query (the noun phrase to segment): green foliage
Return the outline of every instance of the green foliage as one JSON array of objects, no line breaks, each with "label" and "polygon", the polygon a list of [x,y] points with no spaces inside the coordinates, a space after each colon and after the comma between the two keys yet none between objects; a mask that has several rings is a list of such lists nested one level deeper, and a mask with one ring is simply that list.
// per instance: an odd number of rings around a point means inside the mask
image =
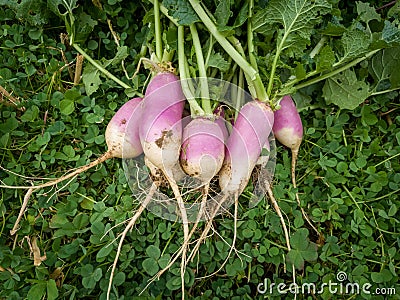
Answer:
[{"label": "green foliage", "polygon": [[189,25],[199,21],[200,20],[188,1],[186,0],[166,0],[162,1],[163,5],[168,9],[168,13],[174,18],[178,20],[178,24],[183,25]]}]

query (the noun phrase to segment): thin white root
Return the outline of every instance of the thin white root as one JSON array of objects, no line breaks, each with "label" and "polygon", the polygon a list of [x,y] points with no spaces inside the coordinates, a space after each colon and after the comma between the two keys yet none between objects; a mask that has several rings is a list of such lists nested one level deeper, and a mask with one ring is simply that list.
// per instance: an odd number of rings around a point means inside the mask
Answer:
[{"label": "thin white root", "polygon": [[211,216],[207,223],[206,227],[197,241],[196,245],[195,246],[190,254],[188,258],[188,261],[193,260],[202,242],[205,240],[208,233],[212,226],[212,224],[213,220],[220,208],[223,204],[228,198],[229,194],[226,194],[218,203],[216,209],[213,211]]},{"label": "thin white root", "polygon": [[20,220],[21,220],[26,208],[29,201],[30,195],[31,197],[33,190],[34,192],[34,188],[32,188],[28,190],[24,197],[24,200],[20,210],[19,214],[11,231],[10,232],[11,235],[14,235],[19,229],[19,224]]},{"label": "thin white root", "polygon": [[55,185],[65,180],[75,176],[89,169],[102,163],[108,159],[113,157],[112,151],[108,151],[99,157],[95,160],[86,165],[83,166],[77,169],[72,172],[61,177],[39,185],[33,186],[16,186],[0,185],[0,188],[17,189],[39,189]]},{"label": "thin white root", "polygon": [[[273,192],[269,184],[267,181],[266,185],[266,189],[271,202],[280,219],[283,229],[287,246],[289,252],[291,249],[290,241],[289,237],[289,233],[283,216],[279,206],[273,194]],[[296,277],[295,268],[294,264],[292,264],[293,282],[295,285],[296,283]],[[297,297],[296,292],[295,294],[295,298],[294,299],[298,298]]]},{"label": "thin white root", "polygon": [[203,279],[214,276],[216,274],[222,270],[228,261],[231,255],[233,250],[237,251],[235,245],[237,237],[237,222],[238,204],[238,200],[239,198],[236,191],[234,205],[234,234],[231,246],[230,247],[228,254],[224,261],[217,271],[213,272],[212,274],[197,278],[199,279]]},{"label": "thin white root", "polygon": [[[187,241],[189,238],[189,229],[187,213],[186,211],[185,204],[181,195],[178,187],[175,180],[169,176],[167,172],[163,172],[168,181],[172,189],[178,205],[181,215],[183,225],[184,237],[184,241]],[[184,243],[182,247],[182,251],[181,272],[181,282],[182,288],[181,286],[182,294],[182,300],[184,300],[185,290],[184,282],[184,278],[186,266],[186,251],[187,243]]]},{"label": "thin white root", "polygon": [[132,227],[133,227],[137,220],[140,216],[151,200],[154,194],[157,189],[157,185],[153,184],[152,185],[148,194],[145,199],[141,204],[139,208],[129,222],[124,230],[121,235],[120,241],[118,246],[117,251],[113,264],[110,276],[108,288],[107,293],[107,300],[109,300],[110,295],[111,291],[113,278],[114,274],[120,254],[124,240],[127,234]]},{"label": "thin white root", "polygon": [[[296,191],[295,195],[296,201],[299,207],[304,218],[310,226],[316,233],[319,237],[322,234],[318,231],[309,218],[307,214],[301,205],[301,204],[298,192]],[[292,184],[295,189],[297,188],[295,171],[297,158],[298,156],[298,150],[292,150],[291,172]]]},{"label": "thin white root", "polygon": [[152,278],[148,284],[147,284],[145,289],[153,282],[157,279],[159,279],[163,273],[165,273],[176,261],[183,252],[185,248],[186,250],[187,248],[190,240],[197,228],[201,218],[204,213],[205,206],[206,206],[209,187],[209,183],[208,183],[204,186],[204,190],[201,203],[200,209],[195,222],[188,236],[188,239],[184,241],[183,245],[175,255],[170,261],[166,267],[161,270]]}]

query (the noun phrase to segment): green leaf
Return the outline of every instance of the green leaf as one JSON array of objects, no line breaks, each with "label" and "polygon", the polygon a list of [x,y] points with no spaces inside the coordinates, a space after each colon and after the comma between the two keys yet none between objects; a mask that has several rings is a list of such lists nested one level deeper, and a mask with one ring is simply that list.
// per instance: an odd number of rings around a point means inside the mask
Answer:
[{"label": "green leaf", "polygon": [[94,200],[90,198],[86,197],[80,202],[80,205],[83,209],[92,210],[94,206]]},{"label": "green leaf", "polygon": [[389,18],[390,17],[399,17],[400,15],[400,2],[397,1],[389,10],[387,14]]},{"label": "green leaf", "polygon": [[52,300],[57,299],[58,295],[58,289],[56,285],[56,283],[54,279],[50,279],[47,283],[47,300]]},{"label": "green leaf", "polygon": [[320,23],[322,19],[321,16],[330,12],[331,6],[328,1],[322,0],[311,1],[303,0],[287,0],[283,1],[279,0],[273,0],[269,2],[267,7],[256,14],[253,19],[253,30],[262,34],[268,34],[271,28],[275,29],[277,24],[283,26],[279,39],[281,40],[282,47],[287,47],[286,39],[290,35],[294,35],[297,37],[290,40],[293,43],[300,40],[308,42],[313,29],[316,24]]},{"label": "green leaf", "polygon": [[74,41],[80,43],[84,42],[87,38],[93,31],[95,27],[98,23],[95,19],[94,21],[91,16],[83,12],[79,13],[76,24],[75,36]]},{"label": "green leaf", "polygon": [[99,261],[104,261],[101,259],[109,255],[113,249],[114,248],[110,245],[106,246],[105,246],[98,251],[96,256],[96,260]]},{"label": "green leaf", "polygon": [[100,78],[100,74],[96,67],[95,67],[90,64],[86,64],[82,76],[82,80],[85,86],[86,94],[89,96],[99,89],[99,87],[102,82]]},{"label": "green leaf", "polygon": [[16,118],[14,117],[9,117],[11,118],[7,118],[7,119],[4,123],[0,123],[0,132],[6,133],[14,131],[17,127],[18,129],[18,122]]},{"label": "green leaf", "polygon": [[359,13],[359,17],[363,22],[367,23],[373,20],[381,21],[381,16],[377,13],[375,8],[370,6],[370,5],[371,4],[358,1],[356,3],[357,11],[358,15]]},{"label": "green leaf", "polygon": [[320,52],[316,58],[316,70],[319,71],[330,69],[335,62],[335,54],[331,47],[327,45],[322,48]]},{"label": "green leaf", "polygon": [[343,49],[342,55],[338,62],[338,64],[345,62],[360,56],[365,53],[369,51],[369,46],[371,42],[369,34],[359,29],[350,29],[344,33],[340,41]]},{"label": "green leaf", "polygon": [[143,269],[151,276],[153,276],[157,273],[159,269],[159,265],[158,265],[156,260],[153,258],[150,257],[143,260],[142,265]]},{"label": "green leaf", "polygon": [[339,106],[342,109],[347,109],[352,110],[356,108],[360,104],[369,96],[368,87],[367,83],[362,81],[358,81],[354,72],[349,69],[332,77],[327,80],[324,85],[323,90],[323,96],[328,104],[332,103]]},{"label": "green leaf", "polygon": [[38,117],[39,113],[39,108],[35,105],[26,110],[25,112],[21,117],[21,121],[25,122],[29,122],[33,121]]},{"label": "green leaf", "polygon": [[400,69],[400,47],[396,47],[392,48],[384,49],[374,55],[371,60],[369,64],[369,72],[374,79],[375,83],[374,91],[381,91],[387,89],[391,89],[395,88],[400,87],[400,72],[397,71]]},{"label": "green leaf", "polygon": [[297,230],[290,239],[290,242],[293,248],[289,251],[287,256],[288,262],[292,263],[297,269],[304,269],[304,261],[315,261],[318,257],[317,247],[316,244],[309,242],[308,237],[309,232],[306,228],[302,228]]},{"label": "green leaf", "polygon": [[380,272],[372,272],[371,274],[371,278],[373,282],[377,283],[381,283],[390,281],[393,277],[390,271],[386,269],[385,269]]},{"label": "green leaf", "polygon": [[160,254],[161,252],[159,248],[153,245],[149,245],[151,246],[148,246],[146,250],[146,254],[150,257],[156,260],[160,257]]},{"label": "green leaf", "polygon": [[382,31],[382,39],[385,43],[386,41],[387,46],[399,46],[400,40],[400,29],[394,24],[386,20],[385,19],[384,26],[384,27]]},{"label": "green leaf", "polygon": [[51,10],[52,11],[59,16],[64,16],[68,14],[73,12],[71,11],[77,7],[77,0],[48,0],[47,2],[48,6]]},{"label": "green leaf", "polygon": [[178,21],[178,24],[183,25],[190,25],[196,22],[200,21],[200,20],[190,4],[187,0],[165,0],[161,3],[168,9],[168,14],[170,15]]},{"label": "green leaf", "polygon": [[108,61],[105,65],[106,68],[110,64],[114,66],[121,63],[123,60],[129,56],[128,49],[128,47],[126,46],[119,46],[118,49],[117,53],[114,58]]},{"label": "green leaf", "polygon": [[31,24],[35,26],[41,26],[48,23],[49,14],[50,12],[47,5],[46,1],[29,0],[11,1],[0,1],[0,6],[4,5],[15,11],[16,18],[20,20],[27,20]]},{"label": "green leaf", "polygon": [[47,284],[42,282],[36,284],[31,287],[27,295],[27,299],[30,300],[36,300],[40,299],[45,295],[46,291]]},{"label": "green leaf", "polygon": [[91,267],[84,271],[82,267],[82,271],[81,275],[85,278],[82,279],[82,283],[84,287],[90,289],[94,288],[97,282],[101,279],[102,275],[102,270],[101,268],[97,268],[92,272],[88,272],[89,270],[93,270],[93,266],[91,265],[85,265]]},{"label": "green leaf", "polygon": [[158,263],[160,267],[161,268],[165,268],[168,264],[170,260],[171,257],[170,254],[165,254],[159,258]]},{"label": "green leaf", "polygon": [[42,146],[48,143],[49,142],[51,137],[49,133],[47,132],[46,131],[43,135],[39,135],[36,140],[37,145]]},{"label": "green leaf", "polygon": [[397,211],[397,206],[394,204],[392,204],[388,212],[388,216],[392,217],[396,215]]},{"label": "green leaf", "polygon": [[297,230],[290,239],[291,244],[293,248],[298,249],[303,249],[307,248],[307,244],[308,244],[307,240],[309,232],[308,231],[306,228],[302,228],[302,229]]},{"label": "green leaf", "polygon": [[232,15],[232,11],[230,9],[230,5],[231,1],[229,0],[220,0],[216,8],[216,10],[214,14],[216,20],[217,26],[223,26],[227,25],[228,22],[231,15]]},{"label": "green leaf", "polygon": [[126,276],[124,272],[119,272],[114,276],[113,280],[113,284],[116,286],[119,286],[123,284],[125,282]]},{"label": "green leaf", "polygon": [[72,100],[68,99],[65,99],[60,102],[60,110],[62,114],[67,115],[71,114],[75,109],[74,102]]},{"label": "green leaf", "polygon": [[208,62],[208,66],[210,67],[214,67],[218,69],[222,72],[227,72],[230,66],[229,62],[225,60],[221,54],[220,53],[216,53],[212,55],[211,55],[209,60]]}]

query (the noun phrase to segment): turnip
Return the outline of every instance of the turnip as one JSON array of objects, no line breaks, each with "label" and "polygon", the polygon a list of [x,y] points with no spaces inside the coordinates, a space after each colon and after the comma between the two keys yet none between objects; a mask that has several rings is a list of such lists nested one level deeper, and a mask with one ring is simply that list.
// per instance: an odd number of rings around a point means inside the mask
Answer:
[{"label": "turnip", "polygon": [[[291,149],[292,154],[291,167],[291,175],[293,187],[297,188],[295,172],[298,154],[303,135],[303,127],[301,119],[294,102],[291,96],[287,95],[280,100],[280,109],[274,112],[275,121],[273,127],[273,132],[277,140],[282,144]],[[315,227],[302,207],[298,194],[296,191],[295,197],[303,216],[316,233],[320,235],[319,231]]]},{"label": "turnip", "polygon": [[167,174],[164,175],[174,179],[176,175],[182,172],[179,165],[179,157],[182,135],[182,127],[181,120],[184,107],[184,103],[185,97],[180,86],[179,77],[169,72],[161,72],[154,76],[147,87],[142,107],[143,111],[139,129],[139,133],[144,153],[150,162]]},{"label": "turnip", "polygon": [[247,103],[242,107],[236,120],[231,133],[227,141],[226,148],[227,149],[224,164],[219,175],[219,182],[222,192],[226,194],[238,192],[240,194],[246,186],[250,177],[252,171],[260,156],[262,148],[265,144],[271,131],[274,120],[274,116],[272,111],[266,104],[259,101],[252,101]]},{"label": "turnip", "polygon": [[218,123],[210,119],[202,117],[198,117],[191,121],[185,128],[183,132],[183,140],[180,158],[182,167],[187,174],[195,178],[199,178],[202,183],[207,183],[220,171],[224,158],[224,134]]},{"label": "turnip", "polygon": [[[182,125],[181,120],[184,107],[184,103],[185,97],[183,93],[179,77],[169,72],[162,72],[155,75],[147,87],[143,103],[143,111],[145,112],[142,117],[139,129],[140,138],[145,155],[152,164],[163,172],[175,196],[183,225],[184,237],[184,241],[188,240],[189,232],[188,219],[185,205],[176,182],[180,179],[183,173],[179,163],[180,152],[182,136]],[[184,279],[185,257],[182,257],[181,271],[182,289],[182,294],[184,294]]]},{"label": "turnip", "polygon": [[199,247],[201,242],[207,235],[211,227],[213,219],[221,207],[229,198],[233,197],[235,204],[239,196],[247,185],[254,167],[259,159],[262,148],[266,143],[272,128],[274,118],[274,114],[269,106],[262,102],[255,100],[245,104],[240,110],[231,132],[226,143],[226,150],[224,162],[222,168],[219,173],[219,183],[221,190],[221,195],[202,234],[196,244],[190,256],[193,258]]}]

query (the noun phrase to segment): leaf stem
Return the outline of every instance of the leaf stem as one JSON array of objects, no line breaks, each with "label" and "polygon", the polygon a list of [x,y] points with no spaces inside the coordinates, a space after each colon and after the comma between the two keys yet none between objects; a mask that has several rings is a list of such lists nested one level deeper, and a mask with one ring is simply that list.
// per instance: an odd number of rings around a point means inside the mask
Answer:
[{"label": "leaf stem", "polygon": [[300,89],[318,82],[331,77],[346,70],[355,65],[370,57],[380,50],[379,48],[379,50],[375,50],[371,51],[362,57],[361,57],[350,62],[343,66],[323,75],[312,79],[298,85],[294,86],[295,89]]},{"label": "leaf stem", "polygon": [[197,61],[197,65],[200,77],[199,87],[200,89],[201,102],[203,110],[207,114],[212,115],[211,102],[209,98],[209,92],[207,78],[207,74],[203,55],[202,48],[201,44],[196,25],[194,23],[190,25],[190,29],[192,37],[194,47]]},{"label": "leaf stem", "polygon": [[394,88],[381,91],[377,91],[370,93],[370,96],[373,96],[382,94],[398,90],[399,88],[400,90],[400,87],[396,87]]},{"label": "leaf stem", "polygon": [[290,30],[286,30],[286,31],[279,44],[278,43],[276,54],[275,54],[272,66],[269,80],[267,90],[267,94],[269,98],[271,95],[272,90],[273,86],[274,78],[277,66],[278,60],[283,49],[283,46],[289,34]]},{"label": "leaf stem", "polygon": [[186,60],[184,49],[184,27],[180,25],[178,28],[178,59],[179,71],[180,79],[183,91],[189,103],[193,115],[204,115],[204,111],[197,102],[194,97],[191,91],[189,86],[188,79],[185,66]]},{"label": "leaf stem", "polygon": [[163,54],[162,42],[161,29],[160,12],[160,9],[159,0],[154,0],[154,20],[155,30],[156,50],[156,55],[159,62],[163,61],[162,60]]},{"label": "leaf stem", "polygon": [[131,88],[130,86],[122,81],[116,77],[102,66],[98,63],[92,58],[78,45],[74,43],[74,44],[71,45],[82,55],[95,67],[106,76],[114,81],[124,88],[127,89]]},{"label": "leaf stem", "polygon": [[327,39],[327,37],[325,36],[323,36],[314,48],[310,53],[310,55],[309,53],[310,58],[314,58],[320,51],[325,43]]},{"label": "leaf stem", "polygon": [[269,101],[268,97],[263,84],[261,78],[258,73],[249,63],[231,44],[224,35],[219,32],[216,26],[207,14],[203,8],[198,0],[189,0],[189,1],[201,20],[220,45],[243,70],[246,74],[247,73],[250,79],[253,83],[256,91],[257,97],[260,101]]},{"label": "leaf stem", "polygon": [[258,71],[258,67],[256,59],[254,53],[255,52],[253,40],[253,34],[251,21],[252,15],[252,11],[254,4],[254,0],[249,0],[249,9],[247,25],[247,43],[249,55],[250,62],[253,68]]}]

